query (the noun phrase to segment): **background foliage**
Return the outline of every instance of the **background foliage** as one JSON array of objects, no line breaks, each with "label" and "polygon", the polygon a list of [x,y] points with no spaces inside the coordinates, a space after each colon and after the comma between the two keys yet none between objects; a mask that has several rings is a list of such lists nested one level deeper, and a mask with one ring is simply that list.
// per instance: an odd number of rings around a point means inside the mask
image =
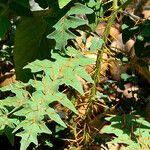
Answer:
[{"label": "background foliage", "polygon": [[[110,145],[115,143],[124,146],[124,149],[146,149],[150,147],[149,142],[149,134],[150,123],[145,120],[145,114],[141,111],[149,101],[149,89],[145,86],[149,85],[150,79],[149,54],[150,48],[149,42],[150,30],[150,19],[141,17],[142,11],[147,1],[142,2],[138,1],[135,10],[135,14],[130,13],[133,3],[129,0],[122,0],[118,1],[114,0],[107,1],[103,0],[88,0],[84,1],[80,0],[21,0],[0,0],[0,51],[1,77],[1,84],[12,68],[15,70],[16,79],[14,83],[1,87],[0,96],[0,134],[2,138],[6,135],[12,146],[20,140],[20,148],[22,150],[29,148],[38,149],[42,148],[51,149],[91,149],[102,148],[109,149]],[[117,28],[113,26],[120,23],[118,32],[123,33],[118,35],[111,32]],[[120,42],[122,47],[113,46],[114,42]],[[129,49],[127,46],[128,40],[134,43]],[[138,8],[141,14],[136,14]],[[145,87],[145,92],[139,89]],[[21,137],[21,140],[16,139],[16,136]],[[58,142],[62,143],[59,148]],[[121,39],[118,38],[121,34]],[[130,87],[135,89],[128,89]]]}]

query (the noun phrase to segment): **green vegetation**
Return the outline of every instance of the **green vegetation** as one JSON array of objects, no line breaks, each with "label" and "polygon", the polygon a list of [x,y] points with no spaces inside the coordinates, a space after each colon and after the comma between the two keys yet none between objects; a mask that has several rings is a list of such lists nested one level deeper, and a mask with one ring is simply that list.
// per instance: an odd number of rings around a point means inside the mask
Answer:
[{"label": "green vegetation", "polygon": [[[140,15],[131,13],[134,3],[130,0],[111,0],[107,1],[103,0],[23,0],[0,0],[0,71],[1,75],[0,80],[1,85],[0,92],[0,137],[4,139],[6,135],[13,148],[16,142],[20,144],[20,150],[33,149],[64,149],[68,150],[79,149],[110,149],[110,145],[117,144],[125,147],[123,149],[150,149],[150,123],[147,116],[145,108],[149,102],[150,66],[150,20],[140,16],[144,8],[148,1],[141,3],[137,0],[138,5],[135,9]],[[15,82],[4,86],[3,82],[8,78],[7,73],[12,71],[10,70],[14,69],[16,78]],[[113,44],[120,44],[119,48]],[[129,42],[133,42],[130,47]],[[119,29],[117,30],[117,24]]]}]

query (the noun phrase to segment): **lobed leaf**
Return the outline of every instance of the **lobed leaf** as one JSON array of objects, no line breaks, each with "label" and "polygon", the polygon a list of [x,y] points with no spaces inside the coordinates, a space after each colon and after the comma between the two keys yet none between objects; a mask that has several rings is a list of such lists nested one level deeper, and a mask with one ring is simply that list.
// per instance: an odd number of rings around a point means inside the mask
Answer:
[{"label": "lobed leaf", "polygon": [[84,5],[78,3],[70,9],[65,16],[64,16],[54,25],[55,31],[48,35],[47,38],[52,39],[54,39],[56,43],[55,49],[57,49],[63,51],[65,50],[65,46],[67,45],[67,41],[70,40],[75,39],[76,37],[76,36],[70,29],[70,28],[74,29],[78,27],[79,26],[84,25],[88,23],[87,20],[80,19],[80,18],[76,16],[73,16],[71,15],[82,14],[80,15],[85,14],[89,14],[93,12],[93,10],[89,8]]},{"label": "lobed leaf", "polygon": [[[33,86],[44,91],[44,93],[53,89],[57,92],[60,84],[61,85],[64,84],[72,87],[75,89],[82,95],[84,94],[82,86],[80,82],[78,81],[77,76],[78,76],[86,80],[90,83],[93,83],[93,81],[91,77],[85,71],[84,66],[90,64],[92,64],[94,61],[80,54],[77,54],[72,57],[61,56],[60,54],[52,52],[52,57],[56,61],[44,60],[43,61],[37,60],[32,63],[31,63],[24,67],[25,68],[30,68],[32,72],[41,71],[43,70],[47,76],[43,77],[43,82],[35,81],[34,80],[35,84],[31,83],[36,86]],[[53,88],[54,86],[55,88],[55,89]]]},{"label": "lobed leaf", "polygon": [[46,109],[46,114],[54,121],[61,125],[61,126],[66,128],[67,127],[60,117],[56,112],[54,109],[49,107],[50,108]]},{"label": "lobed leaf", "polygon": [[80,3],[75,3],[75,7],[74,5],[68,12],[67,15],[73,15],[78,14],[82,15],[87,14],[92,14],[93,12],[94,11],[90,8],[89,8],[86,6]]},{"label": "lobed leaf", "polygon": [[[142,142],[142,136],[145,135],[145,140],[148,140],[149,135],[150,123],[146,121],[142,118],[135,118],[131,115],[126,115],[126,118],[125,118],[122,116],[110,117],[106,118],[106,120],[111,122],[111,125],[107,126],[105,126],[102,130],[102,132],[107,133],[115,134],[117,136],[114,139],[107,143],[123,143],[128,145],[127,148],[128,149],[132,149],[133,147],[137,149],[142,149],[141,145],[143,145],[144,140],[144,138]],[[132,128],[135,130],[131,131],[131,129]],[[147,145],[149,144],[147,143],[146,143]],[[126,125],[125,123],[126,121]]]},{"label": "lobed leaf", "polygon": [[30,144],[31,143],[35,143],[33,144],[38,145],[38,143],[37,138],[38,134],[43,133],[51,134],[51,131],[46,127],[45,123],[41,121],[37,122],[35,122],[31,119],[29,120],[25,120],[20,123],[15,129],[13,132],[15,132],[19,129],[22,128],[25,130],[23,131],[22,131],[16,134],[16,135],[21,137],[22,138],[20,144],[21,142],[21,146],[20,150],[26,150],[27,148]]}]

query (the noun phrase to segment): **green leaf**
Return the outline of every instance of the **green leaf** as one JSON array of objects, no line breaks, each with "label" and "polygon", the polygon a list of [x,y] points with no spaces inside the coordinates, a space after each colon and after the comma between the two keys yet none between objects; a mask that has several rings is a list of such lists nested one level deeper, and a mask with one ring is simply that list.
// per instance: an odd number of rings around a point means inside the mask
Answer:
[{"label": "green leaf", "polygon": [[60,117],[56,112],[54,109],[50,108],[49,107],[46,111],[46,113],[52,120],[56,122],[62,126],[66,128],[67,127]]},{"label": "green leaf", "polygon": [[126,81],[131,77],[126,73],[122,73],[121,76],[121,78],[125,81]]},{"label": "green leaf", "polygon": [[71,28],[75,28],[82,25],[87,24],[87,21],[83,20],[79,18],[70,16],[71,17],[64,16],[63,18],[54,25],[55,31],[48,35],[47,37],[50,39],[54,39],[56,42],[56,46],[55,48],[60,50],[64,50],[66,45],[67,45],[67,41],[70,39],[75,39],[76,37],[76,35],[68,29]]},{"label": "green leaf", "polygon": [[21,148],[19,149],[23,150],[26,150],[27,148],[30,144],[31,143],[35,143],[33,144],[38,145],[37,137],[39,133],[44,133],[51,134],[51,131],[46,127],[45,123],[41,121],[36,122],[35,123],[33,119],[29,119],[31,120],[25,120],[20,123],[13,132],[15,132],[19,129],[22,128],[25,130],[16,134],[16,135],[21,137],[22,138],[20,144],[21,142]]},{"label": "green leaf", "polygon": [[10,22],[7,18],[6,16],[0,16],[0,38],[3,38],[7,32],[10,26]]},{"label": "green leaf", "polygon": [[[30,68],[31,68],[31,71],[32,73],[39,72],[46,69],[50,69],[52,64],[51,61],[50,61],[46,59],[42,60],[43,61],[39,60],[35,60],[35,61],[30,63],[24,67],[23,68],[23,69]],[[44,68],[42,67],[45,66]]]},{"label": "green leaf", "polygon": [[39,124],[39,128],[41,129],[41,133],[52,134],[52,133],[48,127],[46,126],[44,122],[40,123]]},{"label": "green leaf", "polygon": [[[83,95],[84,94],[81,83],[78,81],[77,76],[78,76],[86,80],[91,83],[93,83],[93,82],[90,76],[85,71],[84,66],[93,63],[93,60],[86,57],[80,54],[78,54],[74,55],[74,58],[69,57],[69,58],[64,56],[64,57],[58,54],[53,52],[51,57],[55,59],[55,61],[51,61],[53,62],[46,60],[40,61],[38,60],[29,64],[23,68],[29,68],[33,71],[31,72],[41,71],[43,70],[46,74],[50,75],[50,79],[48,76],[47,79],[48,81],[43,82],[45,83],[44,86],[47,88],[45,89],[47,89],[53,86],[56,87],[59,85],[65,84],[72,87],[78,91],[79,93]],[[43,89],[44,91],[44,88],[42,88],[42,83],[41,83],[37,81],[38,87]],[[58,80],[57,84],[50,84],[53,80]],[[48,84],[49,82],[49,87],[45,86],[47,82]]]},{"label": "green leaf", "polygon": [[65,94],[61,93],[60,92],[56,93],[53,94],[53,90],[52,93],[47,94],[45,99],[46,99],[48,104],[49,104],[53,102],[57,101],[63,105],[64,106],[68,108],[73,111],[73,112],[77,114],[77,110],[76,110],[74,105],[72,103],[67,97]]},{"label": "green leaf", "polygon": [[68,4],[71,0],[58,0],[59,6],[61,8],[62,8]]},{"label": "green leaf", "polygon": [[[106,120],[111,122],[111,125],[105,126],[102,130],[102,132],[107,133],[112,133],[116,135],[116,137],[109,142],[107,143],[123,143],[128,145],[127,147],[128,149],[132,149],[133,147],[138,149],[142,149],[141,146],[147,138],[148,140],[149,135],[150,123],[146,121],[142,118],[137,118],[132,115],[127,115],[125,116],[118,116],[110,117],[106,118]],[[142,141],[141,138],[141,136],[144,134],[146,136],[145,140]]]},{"label": "green leaf", "polygon": [[101,49],[103,43],[104,43],[102,39],[95,37],[94,37],[91,42],[92,42],[91,46],[90,47],[90,51],[93,52],[97,52],[98,49]]},{"label": "green leaf", "polygon": [[139,41],[143,41],[144,39],[145,38],[141,35],[138,35],[137,38]]},{"label": "green leaf", "polygon": [[31,13],[29,5],[26,4],[28,3],[23,2],[15,1],[17,2],[14,1],[12,2],[11,2],[9,6],[12,11],[19,16],[23,16],[30,17],[32,16],[32,13]]},{"label": "green leaf", "polygon": [[137,34],[139,31],[139,27],[137,26],[135,26],[135,22],[128,16],[125,16],[124,21],[124,23],[121,28],[122,28],[122,35],[123,43],[125,43],[129,40],[135,35],[133,34]]},{"label": "green leaf", "polygon": [[76,3],[75,6],[72,7],[67,13],[67,15],[73,15],[78,14],[82,15],[87,14],[92,14],[93,12],[94,11],[90,8],[89,8],[86,6],[80,3]]},{"label": "green leaf", "polygon": [[89,8],[84,5],[80,4],[77,3],[77,4],[70,9],[65,16],[64,16],[54,25],[55,31],[48,35],[47,38],[52,39],[54,39],[56,43],[56,44],[55,48],[59,50],[64,51],[65,49],[66,44],[67,46],[67,41],[70,40],[75,39],[76,37],[76,36],[70,29],[70,28],[74,29],[78,27],[79,26],[84,25],[88,23],[87,20],[80,19],[80,18],[76,16],[72,16],[70,15],[81,14],[89,14],[93,12],[92,9]]},{"label": "green leaf", "polygon": [[75,74],[72,68],[68,67],[69,68],[65,68],[64,71],[62,81],[62,82],[60,83],[65,84],[72,87],[78,91],[81,95],[84,95],[84,92],[81,84],[77,83],[79,82],[77,78],[76,79]]},{"label": "green leaf", "polygon": [[34,17],[23,17],[20,21],[17,27],[17,29],[15,37],[15,41],[14,56],[15,67],[17,79],[19,79],[25,81],[32,77],[32,76],[29,70],[22,70],[23,67],[28,63],[33,61],[36,59],[38,59],[49,58],[50,54],[49,53],[49,42],[47,38],[46,40],[46,36],[49,32],[49,28],[43,17],[47,15],[46,12],[39,11],[41,12],[35,12],[35,13]]},{"label": "green leaf", "polygon": [[27,146],[28,148],[31,142],[32,144],[32,142],[36,145],[38,145],[37,137],[37,133],[33,131],[34,129],[34,128],[29,131],[31,132],[23,131],[15,135],[22,137],[20,138],[22,138],[20,142],[21,144],[20,150],[26,150],[27,148]]},{"label": "green leaf", "polygon": [[[7,118],[8,113],[4,113],[4,109],[2,114],[0,110],[0,122],[1,122],[0,126],[0,130],[4,130],[6,126],[7,127],[14,129],[15,127],[19,122],[19,120],[14,118]],[[4,116],[3,117],[3,115],[4,115]]]},{"label": "green leaf", "polygon": [[89,0],[89,3],[88,1],[87,5],[92,8],[93,7],[94,7],[99,3],[94,0]]},{"label": "green leaf", "polygon": [[15,136],[16,135],[12,134],[13,129],[8,127],[6,127],[4,132],[5,132],[6,135],[8,139],[12,146],[14,146]]},{"label": "green leaf", "polygon": [[13,107],[18,107],[22,105],[22,100],[16,97],[7,97],[7,98],[1,101],[0,102],[0,106],[6,106],[10,107],[15,106]]},{"label": "green leaf", "polygon": [[[66,97],[65,93],[64,95],[60,95],[63,94],[59,92],[58,90],[60,85],[60,81],[58,80],[57,80],[54,82],[52,82],[51,78],[48,76],[44,77],[43,77],[42,81],[38,81],[30,80],[30,82],[35,89],[36,87],[37,92],[41,92],[42,95],[42,99],[45,99],[47,101],[48,105],[53,102],[56,101],[62,100],[62,103],[65,104],[65,103],[67,104],[68,103],[68,107],[67,105],[65,106],[70,108],[73,105],[71,105],[72,103],[67,99],[66,101],[65,98],[66,100],[65,95]],[[73,111],[76,109],[72,109]],[[69,102],[67,102],[68,100]],[[48,84],[45,84],[46,83]]]},{"label": "green leaf", "polygon": [[84,69],[85,68],[78,66],[80,67],[78,67],[74,69],[75,75],[79,76],[84,79],[90,83],[94,83],[93,79],[91,77]]},{"label": "green leaf", "polygon": [[96,95],[97,98],[100,99],[107,99],[105,100],[109,101],[109,96],[99,92],[97,92]]},{"label": "green leaf", "polygon": [[45,145],[49,147],[53,147],[53,144],[49,141],[46,140],[45,143]]},{"label": "green leaf", "polygon": [[123,24],[121,27],[122,30],[124,30],[130,27],[126,24]]}]

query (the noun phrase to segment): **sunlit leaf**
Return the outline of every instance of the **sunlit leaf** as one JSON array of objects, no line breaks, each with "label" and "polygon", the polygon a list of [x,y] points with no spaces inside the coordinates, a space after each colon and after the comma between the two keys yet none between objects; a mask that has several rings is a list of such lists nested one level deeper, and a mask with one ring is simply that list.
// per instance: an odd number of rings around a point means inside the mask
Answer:
[{"label": "sunlit leaf", "polygon": [[62,8],[68,4],[71,0],[58,0],[59,4],[59,7]]}]

